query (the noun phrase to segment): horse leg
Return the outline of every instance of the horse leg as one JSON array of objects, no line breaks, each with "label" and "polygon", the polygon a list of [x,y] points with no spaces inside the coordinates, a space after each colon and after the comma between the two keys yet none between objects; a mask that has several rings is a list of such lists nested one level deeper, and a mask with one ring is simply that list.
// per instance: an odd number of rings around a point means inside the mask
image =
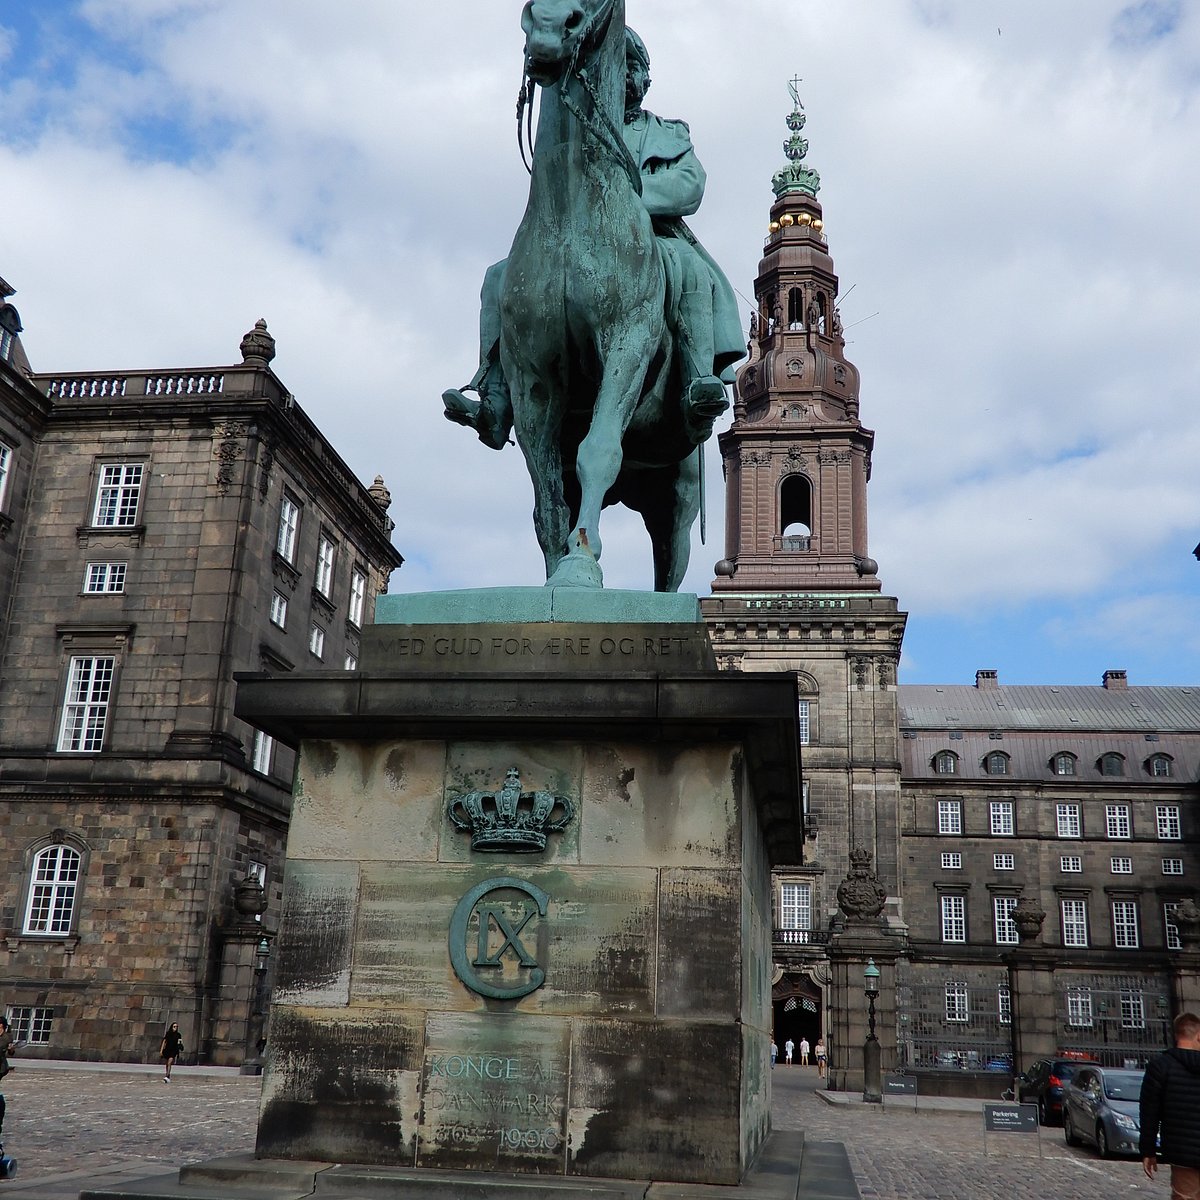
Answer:
[{"label": "horse leg", "polygon": [[571,522],[569,508],[564,497],[562,456],[559,441],[561,415],[549,402],[543,384],[519,380],[513,388],[513,395],[520,398],[514,406],[516,439],[525,457],[534,492],[533,520],[537,537],[543,553],[548,580],[563,559]]},{"label": "horse leg", "polygon": [[620,495],[621,501],[641,515],[651,540],[656,592],[677,592],[682,582],[690,559],[691,533],[701,502],[698,457],[693,453],[677,464],[628,474]]},{"label": "horse leg", "polygon": [[605,364],[604,375],[596,400],[589,430],[579,445],[576,457],[576,472],[580,489],[579,509],[575,525],[567,539],[567,555],[547,583],[551,586],[603,587],[599,560],[603,548],[599,532],[600,513],[606,496],[618,479],[623,458],[622,439],[641,394],[645,373],[658,337],[640,336],[618,340],[602,357]]}]

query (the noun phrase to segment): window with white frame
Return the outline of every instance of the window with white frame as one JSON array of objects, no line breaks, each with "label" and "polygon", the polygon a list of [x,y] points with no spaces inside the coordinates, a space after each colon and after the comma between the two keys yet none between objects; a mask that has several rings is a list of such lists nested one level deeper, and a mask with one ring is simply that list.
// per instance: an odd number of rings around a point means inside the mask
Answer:
[{"label": "window with white frame", "polygon": [[1080,805],[1072,803],[1061,803],[1056,805],[1056,821],[1057,837],[1062,838],[1081,838]]},{"label": "window with white frame", "polygon": [[71,933],[80,879],[82,857],[78,850],[66,844],[54,844],[44,848],[34,856],[22,932],[28,935],[55,936],[66,936]]},{"label": "window with white frame", "polygon": [[942,869],[953,870],[962,870],[962,854],[958,852],[943,852],[941,855],[941,865]]},{"label": "window with white frame", "polygon": [[940,896],[941,925],[942,941],[949,943],[966,943],[965,896],[954,894]]},{"label": "window with white frame", "polygon": [[1115,856],[1110,859],[1110,868],[1112,874],[1119,874],[1130,875],[1134,872],[1131,857]]},{"label": "window with white frame", "polygon": [[1140,946],[1137,902],[1132,900],[1114,900],[1111,905],[1112,911],[1114,946],[1118,948],[1135,949]]},{"label": "window with white frame", "polygon": [[1060,856],[1060,870],[1064,873],[1078,873],[1082,872],[1082,861],[1081,856],[1070,855],[1070,856]]},{"label": "window with white frame", "polygon": [[323,531],[318,540],[318,552],[315,585],[317,591],[326,598],[332,598],[333,579],[336,556],[336,544]]},{"label": "window with white frame", "polygon": [[1122,991],[1120,999],[1121,1023],[1122,1027],[1128,1029],[1144,1029],[1146,1024],[1145,1017],[1144,1000],[1142,991]]},{"label": "window with white frame", "polygon": [[1076,1028],[1090,1028],[1093,1022],[1092,1011],[1092,997],[1089,989],[1070,989],[1067,994],[1067,1025]]},{"label": "window with white frame", "polygon": [[1011,853],[997,853],[993,855],[993,870],[1002,871],[1015,870],[1015,856]]},{"label": "window with white frame", "polygon": [[1106,819],[1106,836],[1110,839],[1129,839],[1131,835],[1130,809],[1128,805],[1122,804],[1110,804],[1105,807]]},{"label": "window with white frame", "polygon": [[294,563],[300,516],[300,506],[289,496],[285,494],[281,499],[280,515],[276,547],[277,552],[287,563]]},{"label": "window with white frame", "polygon": [[1182,858],[1163,858],[1161,861],[1163,875],[1180,876],[1184,875],[1184,866]]},{"label": "window with white frame", "polygon": [[323,659],[324,655],[325,639],[325,631],[316,625],[313,625],[310,630],[309,648],[311,653],[319,659]]},{"label": "window with white frame", "polygon": [[968,989],[965,983],[953,982],[945,985],[945,1018],[947,1022],[955,1022],[964,1023],[969,1021],[969,998]]},{"label": "window with white frame", "polygon": [[1156,810],[1156,821],[1159,840],[1181,840],[1180,809],[1178,805],[1157,805]]},{"label": "window with white frame", "polygon": [[275,743],[273,737],[259,730],[255,730],[252,753],[252,769],[256,772],[263,775],[270,775],[272,768]]},{"label": "window with white frame", "polygon": [[365,604],[367,581],[366,575],[360,570],[356,568],[351,572],[350,593],[348,620],[357,627],[361,627],[363,623]]},{"label": "window with white frame", "polygon": [[933,757],[932,764],[935,773],[941,775],[952,775],[957,773],[958,756],[953,751],[944,750],[939,752]]},{"label": "window with white frame", "polygon": [[1051,764],[1055,775],[1062,776],[1074,776],[1077,772],[1077,760],[1075,755],[1069,752],[1061,752],[1052,757]]},{"label": "window with white frame", "polygon": [[1018,898],[1014,896],[997,896],[993,898],[995,940],[997,944],[1018,944],[1019,940],[1017,929],[1011,915],[1018,902]]},{"label": "window with white frame", "polygon": [[1166,947],[1171,950],[1178,950],[1183,949],[1178,927],[1174,921],[1174,915],[1179,902],[1165,902],[1163,906],[1164,922],[1164,935]]},{"label": "window with white frame", "polygon": [[0,511],[4,510],[7,488],[7,484],[11,466],[12,456],[12,448],[0,442]]},{"label": "window with white frame", "polygon": [[1002,1025],[1010,1025],[1012,1020],[1011,991],[1007,984],[1002,984],[998,986],[997,997],[998,1022]]},{"label": "window with white frame", "polygon": [[938,823],[938,833],[946,835],[960,835],[962,831],[962,802],[956,799],[938,801],[937,809]]},{"label": "window with white frame", "polygon": [[276,589],[272,595],[270,614],[270,621],[281,629],[286,629],[288,609],[288,599]]},{"label": "window with white frame", "polygon": [[1014,820],[1014,803],[1010,801],[994,801],[989,804],[990,820],[990,828],[992,836],[1013,836],[1015,831]]},{"label": "window with white frame", "polygon": [[10,1006],[6,1013],[9,1024],[9,1039],[15,1042],[38,1045],[49,1044],[54,1010],[50,1007]]},{"label": "window with white frame", "polygon": [[136,525],[145,465],[136,463],[110,463],[101,466],[91,524],[95,527],[130,527]]},{"label": "window with white frame", "polygon": [[798,721],[799,741],[802,746],[810,744],[810,701],[801,699],[798,703]]},{"label": "window with white frame", "polygon": [[116,658],[112,656],[74,656],[70,660],[67,684],[57,748],[60,752],[95,753],[102,750],[115,671]]},{"label": "window with white frame", "polygon": [[344,670],[349,671],[353,671],[357,670],[358,664],[358,658],[352,653],[346,653],[344,661]]},{"label": "window with white frame", "polygon": [[1063,946],[1084,947],[1088,946],[1087,907],[1084,899],[1062,899],[1060,904],[1062,928]]},{"label": "window with white frame", "polygon": [[124,592],[127,569],[127,564],[123,562],[89,562],[86,567],[83,585],[83,594],[111,594]]},{"label": "window with white frame", "polygon": [[799,930],[808,930],[812,928],[812,886],[808,883],[782,883],[780,893],[780,917],[782,929]]}]

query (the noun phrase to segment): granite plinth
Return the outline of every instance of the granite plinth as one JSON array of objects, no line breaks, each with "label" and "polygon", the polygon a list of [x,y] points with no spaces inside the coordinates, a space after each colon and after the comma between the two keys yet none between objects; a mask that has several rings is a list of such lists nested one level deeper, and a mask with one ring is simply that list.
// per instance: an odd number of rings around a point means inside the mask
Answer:
[{"label": "granite plinth", "polygon": [[[513,671],[500,656],[476,670],[397,667],[383,650],[356,674],[239,678],[238,715],[299,749],[258,1146],[260,1156],[366,1164],[369,1168],[508,1172],[550,1179],[652,1180],[732,1186],[742,1178],[769,1134],[771,865],[799,861],[802,841],[794,680],[786,678],[716,672],[699,626],[561,622],[552,630],[488,623],[488,637],[560,649],[582,629],[640,650],[635,664],[589,672],[552,651]],[[398,637],[456,637],[445,626],[385,626]],[[456,627],[465,653],[484,629]],[[659,652],[683,642],[669,672]]]}]

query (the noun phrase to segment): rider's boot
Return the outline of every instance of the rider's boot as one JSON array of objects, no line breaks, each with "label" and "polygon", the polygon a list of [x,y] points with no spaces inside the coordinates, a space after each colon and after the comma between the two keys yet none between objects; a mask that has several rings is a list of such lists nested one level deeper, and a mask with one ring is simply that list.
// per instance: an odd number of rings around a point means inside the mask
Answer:
[{"label": "rider's boot", "polygon": [[713,308],[711,290],[689,289],[681,292],[678,307],[677,332],[680,344],[680,358],[685,381],[682,402],[684,424],[690,440],[699,445],[711,435],[714,423],[729,407],[724,385],[712,372],[714,362]]},{"label": "rider's boot", "polygon": [[[442,394],[446,418],[458,424],[475,429],[481,442],[490,448],[498,450],[508,444],[513,422],[511,399],[499,360],[498,345],[491,348],[473,379],[461,389],[449,389]],[[481,399],[475,401],[463,393],[475,390]]]}]

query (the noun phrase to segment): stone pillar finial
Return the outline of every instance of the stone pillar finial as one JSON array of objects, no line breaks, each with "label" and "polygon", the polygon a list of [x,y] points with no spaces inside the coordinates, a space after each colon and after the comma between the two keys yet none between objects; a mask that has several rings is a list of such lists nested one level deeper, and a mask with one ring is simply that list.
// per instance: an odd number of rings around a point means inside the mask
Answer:
[{"label": "stone pillar finial", "polygon": [[871,868],[873,856],[871,851],[861,846],[850,851],[850,871],[837,888],[837,898],[840,909],[851,920],[866,921],[878,917],[886,904],[887,891]]},{"label": "stone pillar finial", "polygon": [[379,507],[386,512],[390,507],[392,496],[384,481],[382,475],[377,474],[372,485],[367,489],[368,493]]},{"label": "stone pillar finial", "polygon": [[1017,904],[1011,911],[1010,916],[1017,930],[1018,937],[1021,945],[1034,944],[1039,939],[1046,913],[1035,901],[1022,895]]},{"label": "stone pillar finial", "polygon": [[244,365],[265,367],[272,361],[276,354],[274,337],[267,331],[267,322],[263,317],[256,321],[253,329],[245,334],[239,345]]},{"label": "stone pillar finial", "polygon": [[1200,908],[1192,897],[1188,897],[1177,905],[1171,917],[1171,922],[1176,926],[1183,949],[1193,951],[1200,949]]},{"label": "stone pillar finial", "polygon": [[235,910],[242,921],[249,922],[262,915],[268,905],[264,887],[258,878],[252,871],[248,871],[245,877],[234,886],[233,895]]}]

